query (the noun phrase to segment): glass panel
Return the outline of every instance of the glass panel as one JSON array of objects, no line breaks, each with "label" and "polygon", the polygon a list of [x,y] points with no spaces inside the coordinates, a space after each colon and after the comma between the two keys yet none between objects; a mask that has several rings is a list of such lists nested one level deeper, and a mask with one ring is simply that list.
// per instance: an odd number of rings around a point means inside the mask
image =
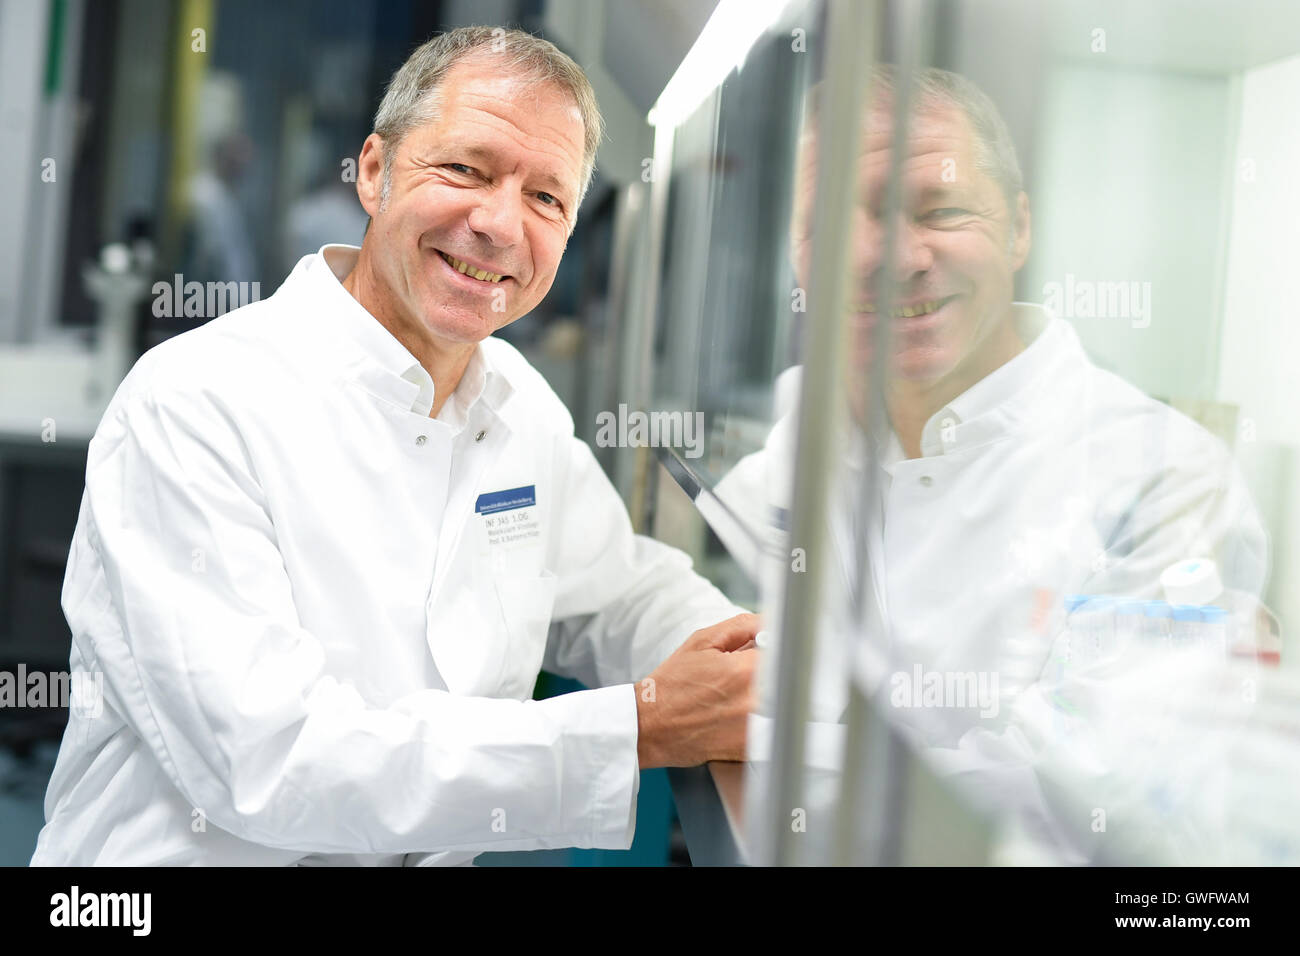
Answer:
[{"label": "glass panel", "polygon": [[[1300,12],[1288,3],[1213,4],[1089,2],[981,4],[944,4],[926,43],[943,72],[917,75],[901,154],[890,148],[888,115],[869,111],[852,275],[860,294],[852,322],[871,338],[856,340],[844,401],[864,427],[846,449],[832,524],[845,533],[845,589],[828,593],[812,696],[814,712],[840,689],[834,665],[847,645],[866,704],[849,718],[853,841],[857,861],[930,860],[924,795],[939,783],[997,827],[990,858],[1020,861],[1135,863],[1278,863],[1300,859],[1300,828],[1286,807],[1296,791],[1300,684],[1295,675],[1296,440],[1287,386],[1296,308],[1276,293],[1300,249],[1300,197],[1292,173],[1300,159]],[[889,202],[889,170],[900,169],[898,205]],[[863,361],[881,355],[878,374]]]},{"label": "glass panel", "polygon": [[[656,148],[666,172],[663,235],[653,343],[653,390],[647,432],[640,442],[660,447],[660,482],[685,489],[705,522],[670,540],[691,553],[699,568],[737,601],[757,607],[763,599],[757,586],[764,554],[779,551],[784,509],[777,513],[766,499],[715,487],[744,457],[760,449],[772,424],[781,374],[793,361],[802,293],[797,293],[790,242],[798,135],[805,96],[815,70],[822,3],[789,2],[734,69],[690,111],[669,124],[659,117]],[[684,524],[674,518],[673,492],[660,486],[656,500],[656,533],[663,538],[665,522],[677,530]]]},{"label": "glass panel", "polygon": [[815,44],[818,3],[790,3],[779,24],[760,37],[743,61],[673,132],[661,286],[655,342],[655,409],[685,412],[703,427],[683,430],[681,441],[671,442],[705,480],[715,482],[745,454],[759,447],[771,422],[774,377],[791,363],[793,336],[792,292],[795,286],[789,242],[797,132]]},{"label": "glass panel", "polygon": [[[853,208],[842,392],[804,423],[829,434],[835,450],[824,535],[784,538],[818,503],[792,494],[819,463],[798,460],[803,386],[810,323],[835,320],[791,307],[816,270],[795,170],[816,168],[817,144],[850,119],[823,105],[814,62],[779,109],[760,109],[791,76],[776,34],[676,132],[657,340],[656,408],[705,413],[701,452],[669,464],[702,513],[720,503],[715,531],[760,580],[777,652],[796,645],[810,655],[806,735],[794,790],[750,743],[761,786],[747,800],[756,844],[805,818],[795,858],[807,862],[1268,863],[1300,858],[1296,817],[1284,809],[1296,789],[1297,607],[1296,434],[1287,396],[1296,310],[1277,290],[1300,249],[1300,196],[1291,173],[1300,161],[1300,13],[1292,4],[1257,0],[1242,10],[1208,3],[882,3],[880,60],[865,97],[856,182],[817,183]],[[758,716],[800,720],[781,695],[798,689],[765,654]],[[804,618],[781,605],[810,566],[820,576]],[[742,516],[752,535],[723,531],[731,516]],[[780,128],[779,150],[763,153],[764,136]],[[793,792],[788,808],[760,801]]]}]

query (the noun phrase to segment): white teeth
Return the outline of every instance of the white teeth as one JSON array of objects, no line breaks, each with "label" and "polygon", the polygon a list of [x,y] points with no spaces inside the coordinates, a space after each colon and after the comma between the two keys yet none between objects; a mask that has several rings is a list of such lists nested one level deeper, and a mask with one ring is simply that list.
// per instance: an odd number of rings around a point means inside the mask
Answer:
[{"label": "white teeth", "polygon": [[455,269],[459,272],[470,276],[476,279],[495,283],[501,281],[504,277],[503,275],[491,273],[485,270],[479,270],[474,268],[467,263],[440,251],[439,254]]}]

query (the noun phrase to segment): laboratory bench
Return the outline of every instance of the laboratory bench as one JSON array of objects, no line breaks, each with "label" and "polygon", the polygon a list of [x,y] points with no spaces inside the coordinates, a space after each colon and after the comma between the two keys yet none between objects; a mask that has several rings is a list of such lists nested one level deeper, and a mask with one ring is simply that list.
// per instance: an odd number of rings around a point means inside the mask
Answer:
[{"label": "laboratory bench", "polygon": [[739,762],[714,761],[701,766],[686,768],[670,768],[668,774],[673,797],[693,866],[722,866],[749,865],[744,849],[744,787],[747,764]]}]

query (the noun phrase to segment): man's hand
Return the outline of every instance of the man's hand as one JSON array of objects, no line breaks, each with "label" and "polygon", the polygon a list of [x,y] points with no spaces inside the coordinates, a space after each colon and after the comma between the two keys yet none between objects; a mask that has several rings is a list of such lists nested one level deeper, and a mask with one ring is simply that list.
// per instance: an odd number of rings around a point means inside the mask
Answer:
[{"label": "man's hand", "polygon": [[762,620],[755,614],[743,614],[696,632],[647,678],[636,684],[638,719],[638,758],[642,769],[664,766],[695,766],[710,760],[743,760],[745,756],[745,732],[748,715],[755,705],[753,683],[758,657],[754,642]]}]

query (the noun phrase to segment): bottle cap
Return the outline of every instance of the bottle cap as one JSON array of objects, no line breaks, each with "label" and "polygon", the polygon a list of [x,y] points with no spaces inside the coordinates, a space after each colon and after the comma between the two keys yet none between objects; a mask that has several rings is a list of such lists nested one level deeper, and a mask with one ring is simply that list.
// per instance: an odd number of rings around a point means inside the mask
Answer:
[{"label": "bottle cap", "polygon": [[1209,605],[1219,597],[1223,589],[1215,562],[1207,557],[1183,561],[1171,566],[1162,573],[1160,580],[1167,600],[1173,605]]}]

